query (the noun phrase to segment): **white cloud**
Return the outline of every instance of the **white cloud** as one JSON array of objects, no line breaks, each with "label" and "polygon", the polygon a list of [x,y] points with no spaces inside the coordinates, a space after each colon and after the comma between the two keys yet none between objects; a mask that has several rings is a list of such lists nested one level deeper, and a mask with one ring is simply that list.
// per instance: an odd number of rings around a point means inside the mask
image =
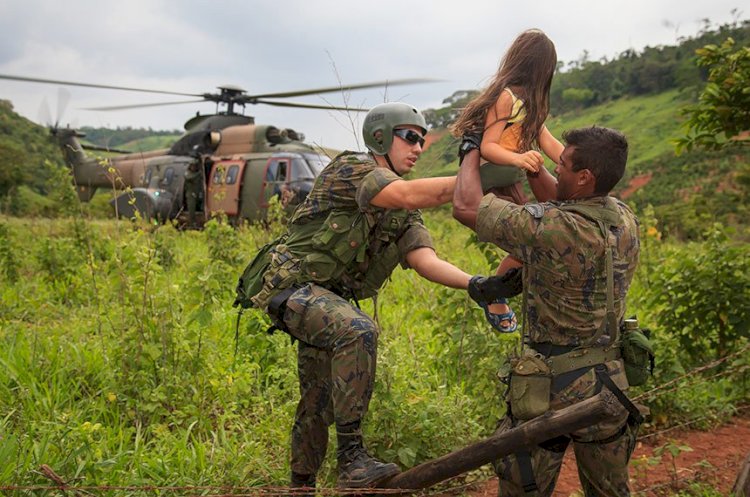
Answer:
[{"label": "white cloud", "polygon": [[[71,0],[63,3],[50,0],[12,0],[0,3],[0,73],[197,93],[214,91],[216,86],[233,83],[255,93],[337,85],[334,63],[343,83],[414,77],[434,77],[447,82],[389,89],[388,98],[402,99],[421,107],[435,106],[455,90],[477,87],[493,74],[505,49],[519,32],[530,27],[541,27],[556,43],[559,59],[570,62],[587,50],[591,58],[612,57],[629,48],[640,50],[646,45],[675,44],[677,36],[695,35],[705,17],[715,24],[731,21],[734,0],[717,0],[710,2],[667,0],[659,2],[640,0],[600,2],[589,0],[518,2],[496,0],[347,2],[336,0],[286,0],[282,2],[175,0]],[[78,125],[147,126],[154,128],[178,128],[194,112],[211,113],[211,103],[103,113],[77,110],[82,107],[117,105],[170,100],[169,96],[71,88],[71,103],[66,119]],[[254,106],[247,109],[258,121],[300,129],[313,141],[335,147],[354,146],[348,119],[335,113]],[[56,100],[56,86],[0,81],[0,98],[10,99],[20,113],[36,121],[41,99]],[[351,93],[349,104],[370,106],[383,101],[383,90]],[[342,104],[341,96],[333,93],[325,98],[333,104]],[[321,97],[308,97],[295,100],[322,103]]]}]

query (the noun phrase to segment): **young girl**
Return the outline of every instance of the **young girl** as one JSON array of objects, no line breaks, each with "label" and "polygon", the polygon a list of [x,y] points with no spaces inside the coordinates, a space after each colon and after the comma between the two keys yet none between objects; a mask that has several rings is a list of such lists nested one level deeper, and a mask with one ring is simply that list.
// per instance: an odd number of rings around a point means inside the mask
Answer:
[{"label": "young girl", "polygon": [[[557,61],[556,51],[553,43],[541,30],[531,29],[520,34],[514,41],[503,58],[499,68],[490,85],[468,104],[451,128],[452,133],[458,137],[467,134],[482,134],[481,152],[484,162],[480,167],[480,174],[484,191],[518,204],[526,203],[527,199],[522,186],[524,171],[529,179],[531,189],[538,201],[552,200],[547,192],[536,185],[533,178],[543,165],[544,159],[538,150],[542,151],[556,163],[564,147],[558,140],[553,137],[544,124],[549,112],[549,96],[552,78],[556,69]],[[506,299],[499,299],[485,310],[489,323],[500,332],[511,332],[517,330],[517,320],[515,314],[509,307]],[[519,268],[522,262],[508,255],[500,265],[496,274],[503,274],[512,268]]]}]

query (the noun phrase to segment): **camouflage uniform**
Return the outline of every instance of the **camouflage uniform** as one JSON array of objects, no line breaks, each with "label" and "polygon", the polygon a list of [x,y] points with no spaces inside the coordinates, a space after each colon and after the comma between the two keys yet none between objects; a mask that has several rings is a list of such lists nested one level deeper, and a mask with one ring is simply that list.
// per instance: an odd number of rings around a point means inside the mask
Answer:
[{"label": "camouflage uniform", "polygon": [[301,395],[292,432],[292,472],[303,475],[316,475],[326,453],[329,426],[335,422],[337,426],[357,424],[366,413],[372,393],[376,365],[378,330],[376,322],[349,301],[373,296],[399,263],[407,269],[405,256],[414,249],[434,246],[418,211],[388,210],[370,205],[370,201],[386,186],[400,177],[379,166],[366,155],[347,152],[338,156],[321,173],[306,200],[295,210],[284,243],[273,248],[271,266],[264,276],[264,288],[252,299],[256,306],[267,311],[270,302],[279,292],[292,286],[299,287],[287,300],[283,323],[290,334],[299,341],[298,368]]},{"label": "camouflage uniform", "polygon": [[[488,195],[483,198],[478,211],[477,232],[480,240],[493,242],[523,262],[526,274],[527,310],[525,343],[548,357],[553,349],[568,350],[576,346],[588,345],[605,321],[606,299],[605,243],[598,224],[576,212],[564,209],[566,205],[593,206],[602,208],[617,220],[610,232],[609,242],[613,252],[614,306],[618,322],[622,322],[625,310],[624,300],[634,274],[639,254],[638,222],[631,210],[613,197],[598,197],[566,202],[551,202],[521,206]],[[634,447],[637,427],[627,422],[628,412],[623,408],[618,416],[570,434],[555,446],[537,447],[530,451],[532,472],[540,495],[551,495],[559,472],[565,448],[572,438],[581,482],[586,495],[629,496],[627,466]],[[579,402],[598,393],[602,389],[591,368],[575,371],[572,378],[553,377],[550,408],[557,409]],[[515,454],[496,462],[495,469],[500,479],[499,496],[524,496],[522,466]],[[629,388],[621,359],[605,362],[608,373],[616,385],[623,390]],[[501,421],[498,430],[503,431],[520,424],[510,415]],[[607,345],[612,338],[605,334],[598,339],[597,345]]]},{"label": "camouflage uniform", "polygon": [[186,199],[188,214],[189,226],[195,226],[197,208],[203,197],[203,177],[198,167],[198,163],[194,161],[185,172],[184,188]]}]

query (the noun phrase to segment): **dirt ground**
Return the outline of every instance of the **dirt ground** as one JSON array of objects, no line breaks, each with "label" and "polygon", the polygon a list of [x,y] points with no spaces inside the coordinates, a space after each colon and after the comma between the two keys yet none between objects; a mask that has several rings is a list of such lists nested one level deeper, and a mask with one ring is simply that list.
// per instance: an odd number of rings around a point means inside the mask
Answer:
[{"label": "dirt ground", "polygon": [[[729,494],[744,460],[750,452],[750,412],[745,411],[743,415],[734,418],[728,423],[709,431],[685,430],[674,430],[657,436],[643,437],[639,441],[630,465],[631,490],[634,494],[651,497],[660,497],[673,494],[677,489],[696,481],[708,483],[725,495]],[[561,473],[552,497],[582,496],[572,448],[568,448]],[[466,492],[470,497],[496,497],[498,480],[493,478]],[[665,445],[690,447],[693,451],[680,451],[673,461],[667,450],[661,457],[654,456],[654,450]]]}]

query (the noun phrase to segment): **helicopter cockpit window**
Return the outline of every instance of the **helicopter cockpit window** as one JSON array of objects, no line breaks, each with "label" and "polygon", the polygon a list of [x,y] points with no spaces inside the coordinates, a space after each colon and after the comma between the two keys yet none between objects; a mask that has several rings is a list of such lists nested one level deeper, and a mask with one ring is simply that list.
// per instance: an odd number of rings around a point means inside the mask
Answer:
[{"label": "helicopter cockpit window", "polygon": [[165,170],[164,177],[161,182],[163,187],[170,186],[174,178],[174,169],[173,167],[169,167]]},{"label": "helicopter cockpit window", "polygon": [[315,177],[310,171],[310,169],[306,162],[301,158],[295,157],[293,160],[292,167],[290,175],[290,181],[294,181],[304,179],[311,179]]},{"label": "helicopter cockpit window", "polygon": [[213,179],[213,184],[217,185],[223,183],[224,168],[220,166],[215,168]]},{"label": "helicopter cockpit window", "polygon": [[287,168],[288,162],[279,162],[278,164],[278,168],[276,176],[276,181],[281,182],[285,182],[287,178]]},{"label": "helicopter cockpit window", "polygon": [[314,154],[303,154],[308,164],[312,170],[313,176],[317,177],[326,165],[330,163],[331,159],[324,155]]},{"label": "helicopter cockpit window", "polygon": [[275,181],[277,169],[278,169],[278,163],[276,162],[271,162],[268,166],[266,173],[266,181],[271,182]]},{"label": "helicopter cockpit window", "polygon": [[231,185],[236,183],[239,171],[239,166],[237,165],[233,165],[228,168],[225,182],[227,185]]}]

